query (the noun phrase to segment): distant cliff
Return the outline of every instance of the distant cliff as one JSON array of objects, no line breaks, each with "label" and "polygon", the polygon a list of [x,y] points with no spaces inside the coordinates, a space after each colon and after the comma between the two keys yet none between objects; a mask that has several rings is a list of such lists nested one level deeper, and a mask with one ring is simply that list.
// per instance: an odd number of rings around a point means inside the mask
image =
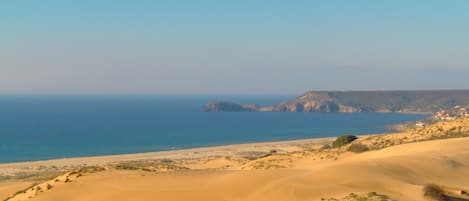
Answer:
[{"label": "distant cliff", "polygon": [[430,90],[428,91],[311,91],[289,101],[275,105],[266,107],[260,107],[257,105],[240,105],[235,103],[223,102],[217,102],[208,104],[204,107],[204,111],[211,112],[248,111],[268,111],[291,112],[389,112],[412,113],[433,113],[443,108],[451,108],[457,106],[469,106],[469,90]]}]

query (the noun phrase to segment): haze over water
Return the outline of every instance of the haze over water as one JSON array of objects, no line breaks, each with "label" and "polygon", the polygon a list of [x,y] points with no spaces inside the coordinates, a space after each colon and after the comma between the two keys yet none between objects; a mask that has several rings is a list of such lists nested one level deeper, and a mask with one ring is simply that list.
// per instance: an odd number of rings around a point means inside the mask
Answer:
[{"label": "haze over water", "polygon": [[4,96],[0,97],[0,162],[7,162],[37,160],[57,158],[145,152],[230,144],[266,141],[287,140],[341,135],[346,134],[366,134],[387,132],[385,126],[387,125],[422,119],[427,115],[380,114],[376,113],[337,114],[327,113],[280,113],[276,112],[260,113],[247,112],[231,113],[205,113],[200,110],[204,103],[222,98],[243,103],[259,103],[265,105],[274,104],[291,98],[291,96],[232,96]]}]

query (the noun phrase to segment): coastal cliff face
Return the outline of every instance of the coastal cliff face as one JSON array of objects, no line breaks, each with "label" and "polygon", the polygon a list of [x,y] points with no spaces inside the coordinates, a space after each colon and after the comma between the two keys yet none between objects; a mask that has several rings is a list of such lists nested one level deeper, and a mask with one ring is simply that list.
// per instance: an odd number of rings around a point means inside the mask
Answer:
[{"label": "coastal cliff face", "polygon": [[309,92],[297,98],[287,102],[279,104],[273,107],[272,111],[293,112],[361,112],[361,109],[339,103],[332,98],[326,93]]},{"label": "coastal cliff face", "polygon": [[207,104],[203,110],[209,112],[247,111],[258,111],[267,112],[271,111],[284,112],[325,112],[329,113],[334,112],[388,112],[411,113],[433,113],[443,108],[451,108],[457,106],[465,106],[469,105],[469,90],[435,90],[431,91],[311,91],[289,101],[272,106],[260,107],[257,105],[241,105],[233,103],[223,102],[218,102]]}]

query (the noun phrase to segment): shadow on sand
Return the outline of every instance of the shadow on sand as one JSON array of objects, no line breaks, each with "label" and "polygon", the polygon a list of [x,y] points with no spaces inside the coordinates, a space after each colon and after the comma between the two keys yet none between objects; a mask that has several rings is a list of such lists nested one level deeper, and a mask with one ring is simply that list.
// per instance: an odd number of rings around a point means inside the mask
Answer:
[{"label": "shadow on sand", "polygon": [[450,196],[446,197],[449,198],[446,200],[451,201],[469,201],[469,199],[467,198],[459,198]]}]

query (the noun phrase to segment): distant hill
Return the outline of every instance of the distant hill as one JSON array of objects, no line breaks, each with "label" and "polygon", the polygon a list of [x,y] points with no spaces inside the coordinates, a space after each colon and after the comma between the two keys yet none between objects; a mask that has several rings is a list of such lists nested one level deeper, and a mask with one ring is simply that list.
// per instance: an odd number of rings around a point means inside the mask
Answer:
[{"label": "distant hill", "polygon": [[210,103],[205,105],[202,110],[208,112],[222,112],[229,111],[233,112],[250,111],[257,111],[259,110],[259,106],[254,104],[241,105],[241,104],[234,103],[223,101],[218,101],[216,102]]},{"label": "distant hill", "polygon": [[427,91],[310,91],[298,97],[283,103],[271,106],[261,107],[253,104],[245,105],[240,105],[235,103],[223,102],[210,103],[204,107],[204,111],[211,112],[249,111],[269,111],[292,112],[389,112],[412,113],[433,113],[445,108],[451,108],[457,106],[469,106],[469,90],[429,90]]}]

